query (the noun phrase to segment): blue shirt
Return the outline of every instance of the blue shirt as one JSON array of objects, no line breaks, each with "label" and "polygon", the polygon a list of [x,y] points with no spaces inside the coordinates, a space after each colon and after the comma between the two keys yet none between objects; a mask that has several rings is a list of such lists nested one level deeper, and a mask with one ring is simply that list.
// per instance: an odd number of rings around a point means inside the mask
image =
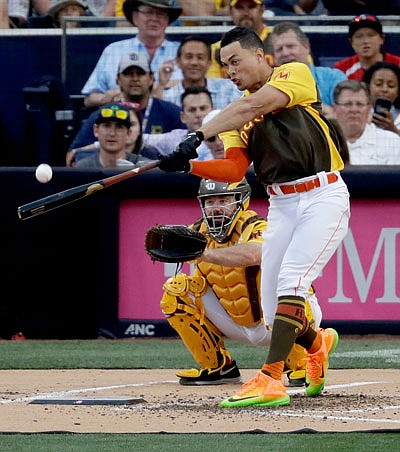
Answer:
[{"label": "blue shirt", "polygon": [[[82,90],[81,93],[86,96],[91,93],[98,92],[103,93],[107,91],[118,87],[117,80],[119,62],[122,56],[131,52],[142,52],[150,59],[147,49],[137,36],[129,39],[119,41],[109,44],[103,51],[93,71]],[[175,41],[171,41],[164,39],[163,43],[156,51],[150,66],[156,81],[158,78],[158,69],[164,61],[176,58],[179,42]],[[171,80],[182,79],[182,74],[180,69],[176,68],[171,76]]]},{"label": "blue shirt", "polygon": [[334,102],[333,95],[334,89],[338,83],[342,81],[347,79],[346,75],[340,70],[323,66],[316,66],[310,65],[309,67],[314,78],[319,92],[322,103],[331,106]]},{"label": "blue shirt", "polygon": [[[214,78],[206,78],[206,88],[211,94],[213,105],[213,109],[222,109],[234,100],[239,98],[242,94],[232,82],[230,79]],[[177,85],[164,91],[163,95],[163,99],[173,103],[181,107],[181,96],[185,90],[182,83],[178,83]]]},{"label": "blue shirt", "polygon": [[[180,121],[180,110],[178,106],[169,102],[155,98],[150,98],[148,105],[144,113],[143,124],[143,132],[146,133],[157,133],[156,134],[168,132],[175,129],[184,129],[187,127]],[[71,144],[69,150],[82,147],[92,143],[96,140],[93,133],[93,126],[98,115],[98,110],[96,110],[83,122],[81,127]]]}]

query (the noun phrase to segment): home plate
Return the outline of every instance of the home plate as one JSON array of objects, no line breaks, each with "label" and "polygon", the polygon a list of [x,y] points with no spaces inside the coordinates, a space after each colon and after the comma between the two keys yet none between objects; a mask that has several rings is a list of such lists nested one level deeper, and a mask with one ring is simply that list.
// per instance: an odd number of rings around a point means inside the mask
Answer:
[{"label": "home plate", "polygon": [[68,398],[40,398],[32,400],[29,404],[45,404],[68,405],[126,405],[142,403],[147,403],[143,398],[128,398],[120,396],[116,396],[104,397],[98,396],[100,397]]}]

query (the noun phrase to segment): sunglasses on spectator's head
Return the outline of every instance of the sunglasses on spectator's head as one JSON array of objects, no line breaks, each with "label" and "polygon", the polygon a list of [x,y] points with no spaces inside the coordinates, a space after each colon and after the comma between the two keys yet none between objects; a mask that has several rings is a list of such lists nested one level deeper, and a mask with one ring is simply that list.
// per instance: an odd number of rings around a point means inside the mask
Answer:
[{"label": "sunglasses on spectator's head", "polygon": [[128,118],[129,112],[125,110],[118,109],[114,107],[110,108],[105,108],[101,109],[100,114],[101,117],[106,118],[110,118],[114,117],[122,120],[126,120]]}]

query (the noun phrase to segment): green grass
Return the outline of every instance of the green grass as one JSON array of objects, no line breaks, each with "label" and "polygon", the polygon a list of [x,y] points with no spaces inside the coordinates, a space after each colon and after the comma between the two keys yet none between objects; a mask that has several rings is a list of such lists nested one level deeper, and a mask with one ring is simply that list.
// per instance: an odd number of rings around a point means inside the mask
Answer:
[{"label": "green grass", "polygon": [[[195,365],[193,358],[180,340],[175,339],[134,339],[112,340],[72,340],[56,341],[38,340],[16,341],[0,341],[0,369],[50,369],[99,368],[110,369],[117,368],[121,369],[144,368],[182,368]],[[343,336],[340,341],[338,346],[330,361],[330,368],[400,368],[400,336],[393,336],[383,341],[377,336],[356,338],[349,336]],[[237,342],[227,341],[227,346],[240,368],[258,368],[265,358],[267,351],[265,347],[255,347],[241,344]]]},{"label": "green grass", "polygon": [[0,435],[0,447],[3,452],[61,452],[67,451],[102,452],[118,451],[153,452],[179,452],[183,451],[202,452],[213,450],[220,452],[247,451],[312,452],[316,450],[343,452],[361,451],[366,452],[389,450],[398,450],[400,435],[395,433],[382,433],[304,434],[261,434],[243,433],[241,434],[117,434],[112,435],[100,434],[28,434]]},{"label": "green grass", "polygon": [[[216,434],[81,434],[59,433],[24,434],[0,434],[0,452],[62,452],[66,450],[88,452],[132,451],[139,452],[175,452],[188,451],[192,452],[214,450],[221,452],[251,451],[310,452],[318,450],[339,452],[399,450],[400,430],[394,430],[384,433],[318,433],[312,434],[300,433],[280,434],[256,433]],[[122,340],[76,340],[52,341],[48,340],[0,341],[0,369],[51,369],[98,368],[109,369],[158,368],[182,368],[195,365],[192,357],[179,339],[126,339]],[[330,368],[400,368],[400,336],[385,337],[383,341],[380,336],[343,336],[330,360]],[[258,368],[265,358],[267,349],[260,347],[252,347],[235,342],[227,341],[228,348],[241,368]]]}]

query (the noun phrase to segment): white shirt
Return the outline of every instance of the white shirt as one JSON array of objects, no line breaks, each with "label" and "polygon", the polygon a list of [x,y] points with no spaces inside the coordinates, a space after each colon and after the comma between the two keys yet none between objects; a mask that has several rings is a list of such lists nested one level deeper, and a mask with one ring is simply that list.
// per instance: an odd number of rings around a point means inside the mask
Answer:
[{"label": "white shirt", "polygon": [[378,127],[372,123],[368,123],[361,137],[353,143],[347,142],[349,148],[350,160],[350,165],[400,165],[400,137],[396,134],[390,131],[387,131]]},{"label": "white shirt", "polygon": [[169,132],[158,134],[143,134],[143,143],[154,146],[161,155],[167,155],[173,152],[178,144],[186,138],[188,134],[188,129],[175,129]]},{"label": "white shirt", "polygon": [[29,12],[29,0],[8,0],[8,15],[12,17],[22,17],[26,19],[28,18]]},{"label": "white shirt", "polygon": [[198,156],[199,157],[194,160],[202,161],[206,161],[215,159],[215,158],[211,151],[203,141],[197,149]]},{"label": "white shirt", "polygon": [[394,125],[398,128],[400,128],[400,114],[399,112],[395,118],[394,123]]}]

